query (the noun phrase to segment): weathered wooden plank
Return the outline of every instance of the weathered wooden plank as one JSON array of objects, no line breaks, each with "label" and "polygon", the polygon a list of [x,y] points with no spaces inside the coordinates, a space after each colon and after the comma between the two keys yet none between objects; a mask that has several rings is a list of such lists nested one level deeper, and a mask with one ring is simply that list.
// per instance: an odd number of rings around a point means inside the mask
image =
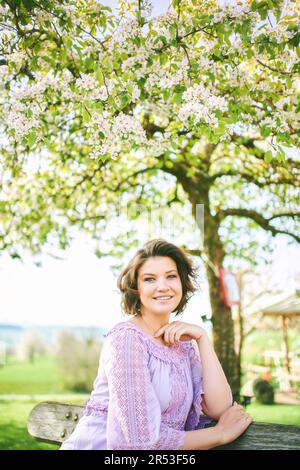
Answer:
[{"label": "weathered wooden plank", "polygon": [[42,441],[52,443],[62,443],[72,432],[76,426],[80,417],[83,414],[84,406],[66,404],[54,402],[42,402],[35,406],[30,413],[27,426],[29,434],[35,438]]},{"label": "weathered wooden plank", "polygon": [[[66,404],[53,402],[42,402],[34,407],[30,414],[28,421],[28,428],[29,434],[35,438],[46,442],[55,443],[61,443],[71,434],[83,412],[84,406]],[[245,433],[232,443],[225,446],[216,447],[215,450],[221,449],[230,450],[293,450],[300,449],[300,427],[268,423],[252,423]]]},{"label": "weathered wooden plank", "polygon": [[230,450],[300,450],[300,427],[280,424],[267,423],[259,422],[255,422],[250,425],[246,432],[233,442],[227,445],[221,446],[215,449]]}]

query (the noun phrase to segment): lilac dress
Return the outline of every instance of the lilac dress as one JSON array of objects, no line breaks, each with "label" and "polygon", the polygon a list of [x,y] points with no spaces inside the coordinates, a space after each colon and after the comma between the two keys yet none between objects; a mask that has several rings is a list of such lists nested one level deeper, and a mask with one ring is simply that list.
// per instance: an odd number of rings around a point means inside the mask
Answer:
[{"label": "lilac dress", "polygon": [[204,427],[205,419],[200,418],[203,389],[202,384],[202,373],[199,353],[191,341],[178,342],[170,346],[160,344],[131,322],[118,323],[108,334],[101,353],[98,372],[90,398],[86,405],[84,413],[74,431],[61,446],[61,450],[103,450],[126,449],[130,450],[149,449],[173,450],[180,449],[183,444],[185,431],[198,429]]}]

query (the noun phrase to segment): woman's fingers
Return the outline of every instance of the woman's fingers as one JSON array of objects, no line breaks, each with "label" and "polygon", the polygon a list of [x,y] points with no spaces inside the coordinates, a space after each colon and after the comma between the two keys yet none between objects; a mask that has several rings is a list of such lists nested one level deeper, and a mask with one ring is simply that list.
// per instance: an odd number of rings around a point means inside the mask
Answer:
[{"label": "woman's fingers", "polygon": [[170,332],[169,339],[169,343],[173,344],[179,341],[180,341],[181,337],[188,333],[186,333],[186,329],[184,325],[176,325]]},{"label": "woman's fingers", "polygon": [[166,328],[167,328],[168,324],[164,325],[160,328],[160,329],[155,332],[153,336],[156,337],[162,336],[163,335]]},{"label": "woman's fingers", "polygon": [[177,330],[174,335],[174,342],[179,341],[181,336],[185,333],[184,332],[182,328],[181,328],[177,329]]},{"label": "woman's fingers", "polygon": [[173,344],[181,339],[182,335],[185,341],[189,340],[194,339],[198,340],[205,332],[202,328],[197,325],[188,324],[184,322],[174,321],[161,327],[160,329],[155,332],[153,336],[156,337],[163,336],[164,341],[168,344]]},{"label": "woman's fingers", "polygon": [[179,331],[180,329],[180,325],[176,324],[171,324],[169,328],[166,329],[165,334],[165,339],[164,337],[165,342],[169,344],[173,344],[176,341],[175,336]]},{"label": "woman's fingers", "polygon": [[180,324],[177,322],[172,322],[171,324],[167,324],[162,327],[156,332],[155,331],[154,337],[164,336],[163,337],[164,341],[169,344],[174,343],[175,341],[175,336],[176,332],[180,329]]}]

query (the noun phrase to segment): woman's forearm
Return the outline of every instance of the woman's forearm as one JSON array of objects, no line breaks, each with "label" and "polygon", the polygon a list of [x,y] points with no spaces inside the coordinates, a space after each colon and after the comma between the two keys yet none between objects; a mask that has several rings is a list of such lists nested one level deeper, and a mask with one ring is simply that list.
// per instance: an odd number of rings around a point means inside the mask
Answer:
[{"label": "woman's forearm", "polygon": [[183,445],[180,450],[206,450],[232,442],[242,434],[243,434],[252,422],[251,416],[246,413],[241,405],[235,403],[225,411],[220,418],[216,426],[208,428],[185,432]]},{"label": "woman's forearm", "polygon": [[197,342],[201,359],[202,365],[203,386],[205,394],[204,397],[208,414],[215,419],[218,419],[221,414],[231,405],[231,397],[229,385],[221,365],[206,333]]},{"label": "woman's forearm", "polygon": [[210,427],[210,428],[191,431],[186,431],[183,445],[180,450],[207,450],[222,444],[220,434],[216,427]]}]

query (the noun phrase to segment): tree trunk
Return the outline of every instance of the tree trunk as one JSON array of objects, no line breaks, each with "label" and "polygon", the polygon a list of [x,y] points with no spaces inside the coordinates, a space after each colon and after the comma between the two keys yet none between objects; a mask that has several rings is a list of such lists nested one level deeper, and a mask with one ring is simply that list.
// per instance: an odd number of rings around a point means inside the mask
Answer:
[{"label": "tree trunk", "polygon": [[[216,272],[207,264],[207,276],[209,284],[209,289],[212,314],[214,348],[219,359],[232,389],[233,396],[235,400],[239,401],[240,385],[240,377],[238,363],[238,359],[235,350],[234,323],[232,317],[231,308],[225,306],[221,293],[220,283]],[[225,255],[221,241],[218,232],[219,226],[217,220],[205,210],[205,226],[204,230],[205,246],[210,261],[215,268],[222,266]]]},{"label": "tree trunk", "polygon": [[241,388],[242,366],[242,353],[244,344],[245,336],[244,328],[243,305],[243,290],[244,292],[243,283],[243,271],[237,275],[240,302],[238,306],[238,311],[237,326],[238,334],[236,331],[237,337],[238,335],[237,341],[236,352],[237,356],[238,378],[239,389]]},{"label": "tree trunk", "polygon": [[176,175],[188,197],[192,205],[194,217],[196,214],[196,204],[204,204],[204,249],[209,259],[211,266],[206,264],[207,275],[209,286],[210,300],[212,312],[213,338],[214,348],[222,366],[231,387],[234,399],[238,401],[240,388],[239,370],[237,358],[235,351],[234,322],[233,321],[230,308],[225,306],[221,294],[220,285],[218,277],[217,268],[222,266],[223,261],[225,257],[225,252],[218,232],[220,224],[217,216],[213,216],[210,211],[209,190],[209,184],[207,180],[186,177],[186,172],[176,170]]}]

